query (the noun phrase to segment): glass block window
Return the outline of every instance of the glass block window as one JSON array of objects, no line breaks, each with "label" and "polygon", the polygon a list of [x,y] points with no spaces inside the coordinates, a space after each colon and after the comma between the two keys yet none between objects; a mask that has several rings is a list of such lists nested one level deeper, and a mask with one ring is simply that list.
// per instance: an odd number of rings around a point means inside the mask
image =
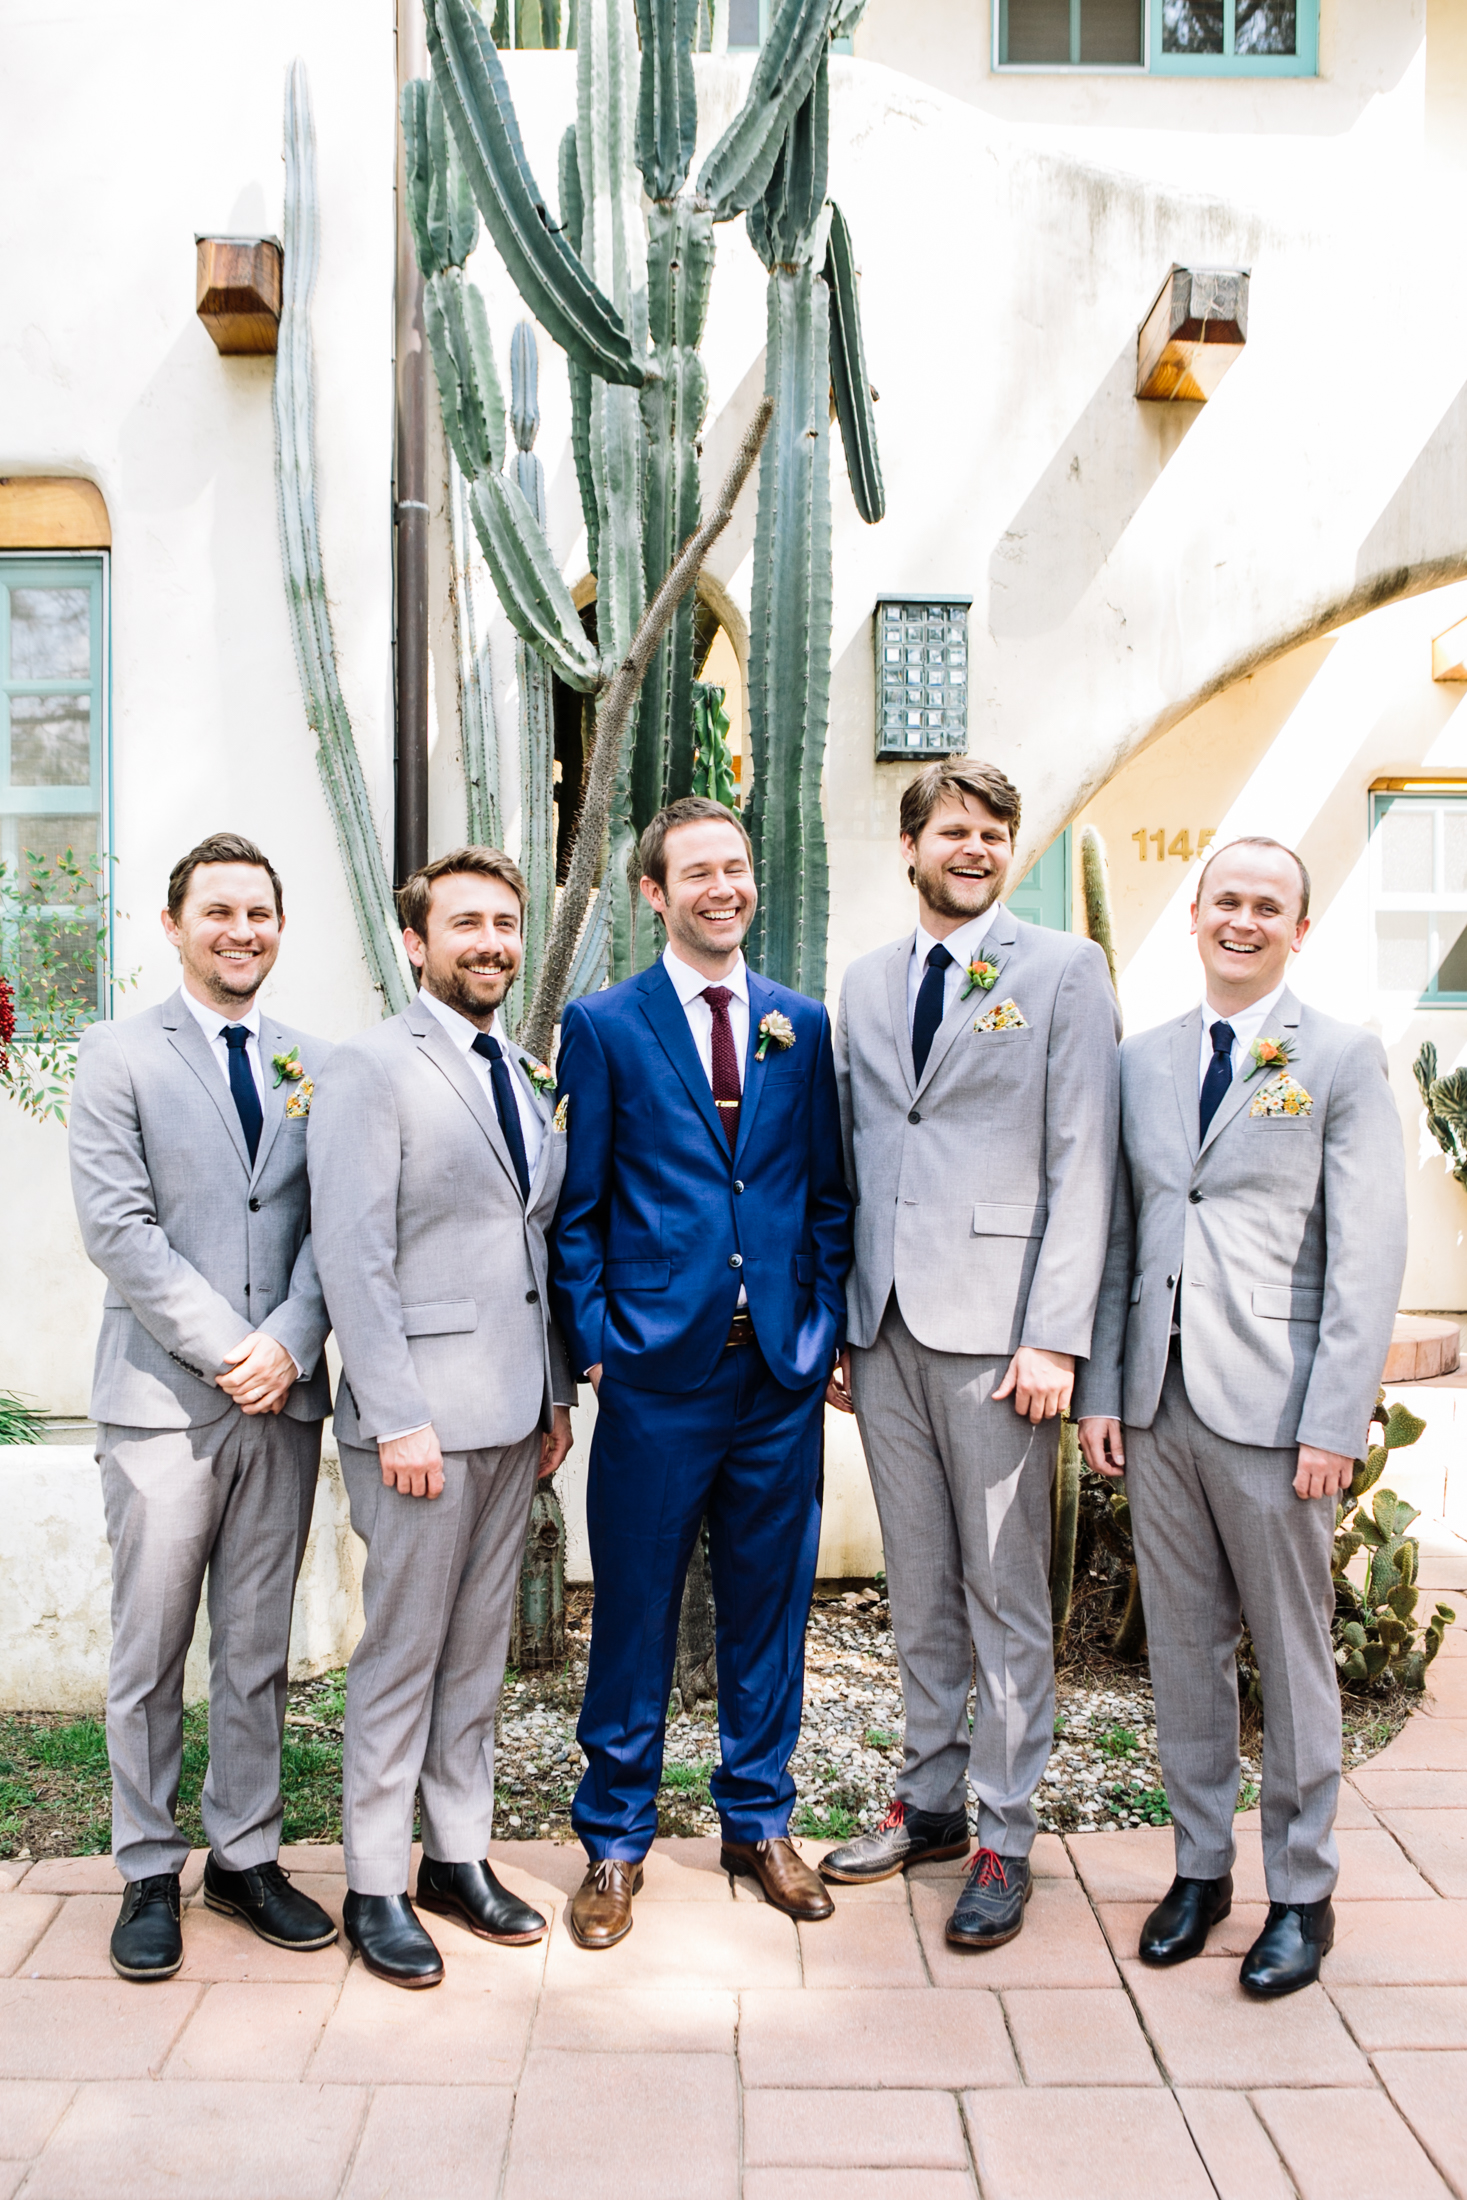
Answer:
[{"label": "glass block window", "polygon": [[922,596],[880,598],[875,618],[878,759],[964,753],[967,741],[968,657],[968,612],[971,596]]},{"label": "glass block window", "polygon": [[[104,561],[100,556],[0,556],[0,856],[11,878],[27,879],[31,856],[52,867],[67,851],[91,874],[103,852],[105,729]],[[96,990],[99,1009],[101,978],[89,956],[85,987]],[[67,906],[77,908],[76,893],[65,892]]]},{"label": "glass block window", "polygon": [[1066,68],[1133,69],[1161,74],[1296,75],[1317,73],[1318,0],[998,0],[995,9],[995,64],[1000,68],[1033,69]]},{"label": "glass block window", "polygon": [[1377,991],[1414,998],[1422,1005],[1467,1005],[1467,788],[1372,795],[1371,872],[1374,932],[1374,975]]}]

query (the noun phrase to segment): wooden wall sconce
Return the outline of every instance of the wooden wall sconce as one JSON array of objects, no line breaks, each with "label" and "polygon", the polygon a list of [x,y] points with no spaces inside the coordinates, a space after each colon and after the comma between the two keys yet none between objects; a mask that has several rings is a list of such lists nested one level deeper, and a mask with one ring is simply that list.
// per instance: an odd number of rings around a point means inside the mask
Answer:
[{"label": "wooden wall sconce", "polygon": [[283,254],[281,244],[273,238],[197,236],[197,314],[221,355],[275,354],[282,299]]},{"label": "wooden wall sconce", "polygon": [[1248,270],[1209,268],[1190,269],[1174,264],[1142,324],[1138,341],[1137,398],[1148,400],[1204,402],[1213,394],[1222,378],[1240,354],[1246,341],[1249,276]]}]

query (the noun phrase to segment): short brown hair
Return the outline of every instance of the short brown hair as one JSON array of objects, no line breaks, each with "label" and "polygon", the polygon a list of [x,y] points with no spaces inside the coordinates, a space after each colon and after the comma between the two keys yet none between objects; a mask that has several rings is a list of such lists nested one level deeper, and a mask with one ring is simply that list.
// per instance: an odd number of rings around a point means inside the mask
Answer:
[{"label": "short brown hair", "polygon": [[179,920],[193,874],[200,866],[224,863],[238,863],[260,868],[265,871],[271,882],[278,920],[283,918],[283,893],[281,881],[270,861],[258,846],[241,834],[221,832],[206,837],[176,862],[169,876],[167,895],[167,911],[176,924]]},{"label": "short brown hair", "polygon": [[970,798],[983,804],[998,820],[1009,826],[1011,844],[1017,841],[1022,799],[1013,784],[996,766],[965,756],[941,758],[922,768],[902,792],[899,815],[901,833],[915,842],[944,798]]},{"label": "short brown hair", "polygon": [[1199,904],[1208,870],[1219,855],[1239,846],[1250,846],[1276,849],[1290,857],[1297,867],[1301,892],[1300,923],[1308,916],[1311,892],[1310,876],[1302,859],[1295,850],[1270,836],[1250,835],[1242,836],[1211,851],[1199,875],[1194,900]]},{"label": "short brown hair", "polygon": [[667,881],[666,839],[671,832],[682,826],[703,821],[715,821],[730,825],[740,834],[752,863],[752,845],[742,819],[737,813],[706,797],[688,796],[675,801],[658,812],[643,831],[639,845],[641,875],[654,881],[665,893]]},{"label": "short brown hair", "polygon": [[432,886],[446,876],[467,874],[493,878],[508,886],[517,895],[522,919],[527,901],[527,886],[521,871],[509,857],[500,850],[482,846],[464,846],[440,857],[412,872],[397,891],[396,899],[401,925],[426,939]]}]

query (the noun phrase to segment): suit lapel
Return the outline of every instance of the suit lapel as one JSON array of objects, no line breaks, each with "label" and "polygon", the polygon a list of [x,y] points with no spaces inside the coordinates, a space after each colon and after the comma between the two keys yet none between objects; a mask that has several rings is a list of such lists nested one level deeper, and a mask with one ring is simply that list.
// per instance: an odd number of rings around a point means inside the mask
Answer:
[{"label": "suit lapel", "polygon": [[709,1080],[704,1071],[678,994],[659,959],[639,982],[642,1010],[695,1106],[725,1156],[729,1151],[715,1105]]},{"label": "suit lapel", "polygon": [[[1219,1105],[1200,1148],[1203,1153],[1209,1150],[1220,1133],[1262,1086],[1268,1082],[1268,1077],[1254,1067],[1250,1052],[1243,1055],[1232,1084]],[[1299,1023],[1299,1003],[1287,988],[1267,1021],[1272,1028],[1261,1029],[1258,1037],[1271,1037],[1282,1031],[1296,1031]]]},{"label": "suit lapel", "polygon": [[1190,1162],[1195,1165],[1199,1152],[1200,1090],[1198,1071],[1201,1036],[1201,1012],[1195,1010],[1173,1029],[1171,1041],[1171,1059],[1175,1091]]},{"label": "suit lapel", "polygon": [[772,985],[748,969],[749,1017],[748,1043],[743,1075],[739,1126],[734,1154],[735,1168],[746,1149],[762,1094],[768,1058],[773,1049],[767,1049],[765,1060],[758,1060],[759,1021],[776,1006]]},{"label": "suit lapel", "polygon": [[473,1115],[518,1197],[519,1183],[498,1120],[497,1113],[479,1078],[434,1015],[415,1001],[403,1013],[404,1023],[435,1068],[445,1076]]},{"label": "suit lapel", "polygon": [[887,964],[887,992],[893,1040],[897,1057],[910,1095],[915,1093],[916,1082],[908,1005],[908,981],[910,960],[916,933],[894,948]]},{"label": "suit lapel", "polygon": [[288,1053],[292,1046],[287,1034],[262,1020],[260,1038],[260,1051],[264,1090],[262,1098],[263,1123],[252,1176],[252,1182],[261,1175],[283,1121],[288,1094],[295,1088],[275,1073],[272,1058],[275,1053]]},{"label": "suit lapel", "polygon": [[540,1122],[542,1132],[538,1157],[532,1174],[527,1209],[533,1207],[539,1194],[550,1159],[553,1110],[535,1087],[523,1065],[524,1058],[518,1046],[506,1045],[512,1076],[529,1098],[531,1106]]},{"label": "suit lapel", "polygon": [[233,1094],[223,1077],[208,1040],[178,990],[165,1005],[161,1015],[170,1043],[200,1080],[218,1111],[227,1134],[247,1175],[251,1173],[249,1155]]},{"label": "suit lapel", "polygon": [[[953,999],[933,1040],[916,1096],[925,1091],[964,1026],[974,1018],[975,1003],[991,1002],[998,993],[1000,982],[1017,940],[1017,922],[1001,904],[996,911],[978,951],[980,958],[996,965],[998,974],[990,988],[963,996],[965,980],[960,979],[954,990]],[[978,1015],[986,1012],[979,1006]]]}]

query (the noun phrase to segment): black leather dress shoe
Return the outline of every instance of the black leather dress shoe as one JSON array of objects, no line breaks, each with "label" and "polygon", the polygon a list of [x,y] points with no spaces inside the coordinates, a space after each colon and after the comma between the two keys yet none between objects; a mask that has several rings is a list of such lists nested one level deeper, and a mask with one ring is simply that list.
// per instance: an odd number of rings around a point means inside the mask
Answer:
[{"label": "black leather dress shoe", "polygon": [[1017,1936],[1023,1926],[1025,1906],[1032,1895],[1033,1883],[1028,1859],[1009,1858],[985,1847],[974,1854],[969,1874],[945,1929],[946,1940],[953,1946],[981,1950],[1001,1945]]},{"label": "black leather dress shoe", "polygon": [[122,1978],[140,1983],[171,1978],[181,1966],[183,1955],[180,1916],[180,1883],[178,1874],[158,1874],[127,1884],[119,1916],[112,1932],[109,1951],[112,1968]]},{"label": "black leather dress shoe", "polygon": [[443,1978],[443,1963],[437,1947],[418,1920],[407,1894],[388,1896],[363,1895],[349,1890],[344,1903],[343,1924],[347,1940],[358,1952],[367,1971],[402,1988],[416,1989],[436,1986]]},{"label": "black leather dress shoe", "polygon": [[938,1861],[967,1854],[969,1831],[965,1809],[944,1815],[922,1812],[896,1799],[881,1824],[826,1854],[819,1866],[820,1876],[837,1884],[869,1884],[893,1877],[913,1864]]},{"label": "black leather dress shoe", "polygon": [[287,1872],[274,1861],[234,1873],[221,1866],[211,1850],[205,1866],[203,1885],[205,1906],[222,1914],[240,1917],[262,1940],[286,1949],[313,1951],[332,1945],[337,1940],[337,1929],[328,1913],[310,1897],[292,1887]]},{"label": "black leather dress shoe", "polygon": [[419,1909],[456,1918],[478,1936],[507,1947],[537,1942],[547,1932],[547,1919],[534,1908],[515,1897],[499,1883],[487,1861],[448,1864],[422,1856],[414,1901]]},{"label": "black leather dress shoe", "polygon": [[1255,1998],[1277,1998],[1297,1991],[1318,1980],[1322,1960],[1334,1943],[1335,1917],[1330,1898],[1318,1902],[1292,1905],[1271,1901],[1266,1925],[1243,1961],[1239,1978],[1245,1991]]},{"label": "black leather dress shoe", "polygon": [[1233,1887],[1231,1872],[1216,1879],[1197,1879],[1175,1876],[1167,1895],[1151,1912],[1141,1928],[1139,1953],[1141,1961],[1157,1967],[1180,1963],[1203,1953],[1210,1928],[1230,1915]]}]

